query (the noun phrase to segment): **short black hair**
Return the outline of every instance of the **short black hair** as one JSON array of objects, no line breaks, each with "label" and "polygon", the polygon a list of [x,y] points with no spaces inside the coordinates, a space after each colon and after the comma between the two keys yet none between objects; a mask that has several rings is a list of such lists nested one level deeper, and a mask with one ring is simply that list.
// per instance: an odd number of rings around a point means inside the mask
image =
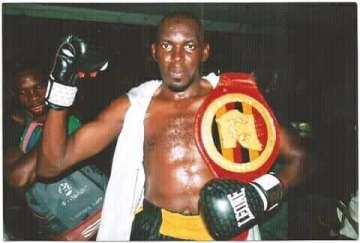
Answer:
[{"label": "short black hair", "polygon": [[188,12],[171,12],[167,14],[161,19],[161,20],[158,25],[156,35],[156,41],[158,41],[161,28],[165,22],[171,19],[178,18],[184,18],[193,20],[197,25],[199,29],[200,32],[200,36],[201,40],[205,41],[205,33],[203,25],[199,17],[192,13]]},{"label": "short black hair", "polygon": [[15,94],[18,90],[18,88],[17,83],[20,78],[25,75],[34,75],[39,77],[40,79],[38,80],[40,84],[45,86],[47,81],[45,78],[46,76],[44,71],[42,68],[35,66],[30,66],[24,67],[24,66],[22,67],[17,69],[15,73],[14,72],[14,76],[12,84],[12,89]]}]

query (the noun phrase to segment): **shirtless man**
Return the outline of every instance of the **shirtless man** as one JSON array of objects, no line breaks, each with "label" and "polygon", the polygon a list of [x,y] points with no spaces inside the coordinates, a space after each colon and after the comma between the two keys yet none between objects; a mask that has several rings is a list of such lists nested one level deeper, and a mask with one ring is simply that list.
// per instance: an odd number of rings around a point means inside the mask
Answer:
[{"label": "shirtless man", "polygon": [[[207,240],[212,239],[204,226],[195,227],[203,222],[197,218],[199,213],[198,204],[200,191],[206,183],[214,177],[200,155],[194,140],[194,117],[199,107],[212,89],[210,83],[201,77],[200,70],[201,63],[207,60],[210,50],[210,45],[204,39],[203,29],[198,19],[184,13],[169,15],[163,19],[159,25],[156,42],[151,45],[152,56],[158,64],[163,81],[156,85],[149,105],[146,110],[144,125],[143,161],[145,176],[143,211],[137,207],[129,213],[131,220],[137,210],[132,229],[131,239],[154,240],[169,239]],[[74,94],[67,95],[66,102],[61,102],[60,96],[50,87],[57,83],[72,93],[67,87],[74,87],[76,83],[75,71],[81,70],[81,66],[75,66],[81,58],[85,61],[87,46],[75,37],[70,37],[60,46],[50,79],[49,90],[47,98],[50,109],[45,126],[42,144],[39,153],[38,173],[45,177],[52,177],[73,166],[80,161],[101,151],[124,131],[126,116],[130,116],[130,109],[135,103],[130,102],[130,95],[117,98],[93,121],[85,125],[74,135],[67,137],[64,131],[66,125],[67,107],[71,105]],[[296,145],[296,141],[281,130],[281,151],[288,162],[282,171],[275,176],[281,181],[284,190],[299,183],[308,171],[305,165],[305,152]],[[110,179],[104,206],[102,223],[98,239],[103,240],[129,240],[129,232],[122,234],[101,233],[102,229],[106,231],[105,224],[115,232],[123,225],[122,217],[115,218],[112,225],[108,223],[107,217],[104,213],[107,201],[115,200],[109,196],[111,183]],[[91,71],[98,70],[105,62],[95,64]],[[118,163],[115,152],[112,173],[114,173],[114,163]],[[183,233],[182,228],[190,228],[189,232]],[[121,187],[121,178],[116,186]],[[86,47],[76,49],[76,45]],[[133,189],[127,185],[127,190]],[[118,192],[117,197],[123,197]],[[128,142],[129,147],[134,146]],[[176,223],[186,222],[181,225]]]}]

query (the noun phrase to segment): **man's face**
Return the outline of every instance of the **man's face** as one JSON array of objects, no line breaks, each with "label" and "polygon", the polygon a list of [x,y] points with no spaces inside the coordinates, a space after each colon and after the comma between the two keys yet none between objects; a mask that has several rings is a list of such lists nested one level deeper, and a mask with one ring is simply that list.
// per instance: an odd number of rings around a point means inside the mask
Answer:
[{"label": "man's face", "polygon": [[41,115],[45,114],[46,109],[45,108],[45,90],[46,92],[45,86],[41,80],[41,75],[34,73],[30,72],[26,72],[21,74],[16,77],[16,92],[19,103],[30,113],[35,117],[41,116]]},{"label": "man's face", "polygon": [[198,81],[200,78],[200,74],[199,70],[201,62],[207,59],[209,52],[209,45],[204,43],[203,39],[201,36],[199,28],[195,21],[189,18],[175,17],[164,22],[159,31],[158,37],[158,41],[152,45],[152,52],[154,60],[158,63],[161,75],[165,84],[171,90],[177,92],[185,91],[194,81]]}]

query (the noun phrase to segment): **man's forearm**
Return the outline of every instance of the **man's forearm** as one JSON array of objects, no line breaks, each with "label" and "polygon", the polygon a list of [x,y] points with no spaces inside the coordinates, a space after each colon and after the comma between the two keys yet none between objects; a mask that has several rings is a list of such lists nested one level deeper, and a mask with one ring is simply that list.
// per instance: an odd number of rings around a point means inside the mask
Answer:
[{"label": "man's forearm", "polygon": [[282,130],[281,139],[282,143],[281,148],[281,153],[285,161],[285,164],[281,170],[276,175],[280,180],[283,186],[286,191],[290,188],[298,185],[305,181],[312,173],[314,165],[313,157],[310,152],[307,148],[306,143],[300,138],[290,134]]},{"label": "man's forearm", "polygon": [[37,179],[36,173],[36,169],[37,149],[34,149],[30,152],[26,154],[22,153],[17,147],[13,147],[8,149],[5,156],[5,176],[8,184],[13,187],[19,189],[24,189],[31,185]]},{"label": "man's forearm", "polygon": [[292,158],[292,161],[290,162],[287,161],[284,166],[276,175],[280,180],[283,186],[286,191],[290,188],[296,186],[300,184],[308,178],[311,173],[311,170],[308,164],[310,159],[305,156],[300,156],[296,158]]},{"label": "man's forearm", "polygon": [[38,175],[45,177],[52,177],[58,175],[62,170],[62,161],[64,160],[66,153],[66,142],[67,136],[66,132],[67,122],[67,110],[55,111],[50,109],[48,113],[46,121],[44,126],[42,138],[40,144],[38,156],[37,171]]},{"label": "man's forearm", "polygon": [[73,140],[68,140],[66,131],[67,125],[67,111],[74,103],[78,89],[79,83],[79,72],[86,73],[91,73],[103,71],[108,67],[108,59],[100,53],[97,52],[97,47],[91,44],[87,41],[74,35],[68,35],[61,42],[57,50],[54,61],[48,80],[48,85],[45,100],[46,104],[50,107],[43,131],[43,136],[41,141],[41,145],[39,149],[37,171],[39,176],[48,177],[54,177],[71,166],[74,161],[71,161],[72,147],[71,145]]}]

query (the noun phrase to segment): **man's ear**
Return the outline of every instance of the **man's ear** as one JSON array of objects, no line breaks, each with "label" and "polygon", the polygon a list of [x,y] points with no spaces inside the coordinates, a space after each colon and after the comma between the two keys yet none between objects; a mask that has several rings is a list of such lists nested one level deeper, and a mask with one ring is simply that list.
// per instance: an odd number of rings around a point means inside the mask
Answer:
[{"label": "man's ear", "polygon": [[201,58],[202,62],[208,61],[207,60],[210,54],[210,47],[209,43],[205,43],[204,46],[202,53],[202,60]]},{"label": "man's ear", "polygon": [[156,43],[152,43],[151,46],[151,53],[154,61],[157,62],[156,51]]}]

